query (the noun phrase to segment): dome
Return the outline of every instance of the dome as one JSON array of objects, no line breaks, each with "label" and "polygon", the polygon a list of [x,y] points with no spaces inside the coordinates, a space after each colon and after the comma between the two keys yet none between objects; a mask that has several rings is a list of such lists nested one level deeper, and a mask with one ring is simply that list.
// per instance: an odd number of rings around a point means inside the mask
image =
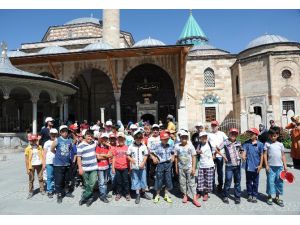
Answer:
[{"label": "dome", "polygon": [[166,46],[164,45],[166,44],[161,41],[156,39],[153,39],[149,37],[148,39],[144,39],[140,41],[139,41],[132,46],[135,47],[142,47],[157,46]]},{"label": "dome", "polygon": [[204,45],[194,45],[190,50],[190,52],[200,50],[216,50],[217,48],[211,45],[207,44],[202,44]]},{"label": "dome", "polygon": [[224,50],[220,49],[219,49],[213,46],[206,43],[204,43],[200,45],[195,45],[190,49],[189,56],[196,56],[213,55],[223,55],[228,54],[230,53]]},{"label": "dome", "polygon": [[48,46],[50,47],[46,47],[42,49],[37,53],[39,54],[53,54],[66,53],[69,51],[66,48],[58,46]]},{"label": "dome", "polygon": [[101,41],[87,45],[84,49],[83,47],[82,51],[87,51],[98,50],[113,49],[111,48],[113,47],[108,44]]},{"label": "dome", "polygon": [[7,53],[8,57],[20,57],[28,55],[24,52],[18,50],[14,50],[12,51],[8,51]]},{"label": "dome", "polygon": [[267,35],[263,35],[251,41],[247,46],[247,48],[251,48],[256,47],[262,45],[275,43],[286,42],[290,42],[287,38],[277,35],[273,35],[265,34]]},{"label": "dome", "polygon": [[81,17],[83,18],[79,18],[71,20],[64,24],[65,25],[81,24],[84,23],[93,23],[98,25],[100,24],[99,20],[100,21],[98,18],[88,17]]}]

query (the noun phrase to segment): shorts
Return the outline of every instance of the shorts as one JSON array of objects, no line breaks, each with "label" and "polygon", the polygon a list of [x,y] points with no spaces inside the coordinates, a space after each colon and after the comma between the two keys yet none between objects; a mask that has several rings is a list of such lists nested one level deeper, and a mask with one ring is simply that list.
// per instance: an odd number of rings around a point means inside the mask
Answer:
[{"label": "shorts", "polygon": [[131,172],[131,189],[134,190],[146,189],[147,187],[146,174],[146,170],[145,168],[143,169],[138,169],[140,170],[134,169]]}]

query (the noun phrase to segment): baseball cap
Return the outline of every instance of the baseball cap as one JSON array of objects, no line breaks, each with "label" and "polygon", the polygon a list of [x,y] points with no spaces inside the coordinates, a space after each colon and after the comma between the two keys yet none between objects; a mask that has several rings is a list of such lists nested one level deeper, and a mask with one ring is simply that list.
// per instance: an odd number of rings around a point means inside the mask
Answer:
[{"label": "baseball cap", "polygon": [[135,124],[131,124],[130,127],[130,129],[138,129],[138,128]]},{"label": "baseball cap", "polygon": [[173,119],[174,118],[170,113],[167,117],[167,119]]},{"label": "baseball cap", "polygon": [[117,136],[113,133],[112,132],[109,136],[109,138],[116,138]]},{"label": "baseball cap", "polygon": [[76,128],[78,128],[76,124],[71,124],[69,127],[69,129],[73,131],[76,130],[78,129]]},{"label": "baseball cap", "polygon": [[206,132],[200,132],[199,137],[206,136],[208,136],[208,133]]},{"label": "baseball cap", "polygon": [[153,124],[152,126],[152,130],[154,128],[159,128],[159,125],[157,124]]},{"label": "baseball cap", "polygon": [[219,122],[215,120],[216,121],[211,121],[211,125],[219,126]]},{"label": "baseball cap", "polygon": [[106,124],[104,125],[108,126],[112,126],[112,124],[113,126],[112,121],[106,121]]},{"label": "baseball cap", "polygon": [[51,134],[57,134],[58,133],[57,129],[53,128],[51,128],[49,132]]},{"label": "baseball cap", "polygon": [[135,136],[140,133],[142,134],[143,133],[142,130],[138,129],[133,133],[133,136]]},{"label": "baseball cap", "polygon": [[29,136],[28,134],[28,139],[29,141],[38,140],[38,136],[34,134],[30,134]]},{"label": "baseball cap", "polygon": [[188,136],[188,132],[184,130],[181,130],[180,135],[183,136]]},{"label": "baseball cap", "polygon": [[47,117],[45,120],[45,123],[52,121],[53,121],[55,120],[51,117]]},{"label": "baseball cap", "polygon": [[239,131],[237,128],[231,128],[229,131],[229,133],[237,133],[238,135]]},{"label": "baseball cap", "polygon": [[199,122],[197,122],[195,126],[196,127],[203,127],[204,126],[203,123]]},{"label": "baseball cap", "polygon": [[169,139],[170,137],[168,133],[164,131],[163,130],[160,134],[160,139]]},{"label": "baseball cap", "polygon": [[117,137],[121,137],[125,138],[125,136],[124,132],[118,132]]},{"label": "baseball cap", "polygon": [[109,135],[105,132],[101,134],[100,138],[109,138]]},{"label": "baseball cap", "polygon": [[68,126],[66,125],[62,125],[59,127],[59,131],[60,133],[63,129],[67,129],[68,131]]},{"label": "baseball cap", "polygon": [[248,131],[253,133],[257,135],[258,135],[261,133],[257,130],[259,129],[254,128],[250,128],[249,130],[248,128]]}]

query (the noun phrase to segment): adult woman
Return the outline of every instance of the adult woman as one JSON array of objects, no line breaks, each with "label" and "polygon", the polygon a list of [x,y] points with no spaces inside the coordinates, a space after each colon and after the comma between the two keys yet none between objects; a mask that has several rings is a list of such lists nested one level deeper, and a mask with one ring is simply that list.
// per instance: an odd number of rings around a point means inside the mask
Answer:
[{"label": "adult woman", "polygon": [[298,115],[291,117],[292,123],[289,123],[286,127],[286,129],[291,129],[291,133],[290,133],[292,141],[291,150],[291,156],[293,160],[293,164],[295,169],[300,169],[300,116]]}]

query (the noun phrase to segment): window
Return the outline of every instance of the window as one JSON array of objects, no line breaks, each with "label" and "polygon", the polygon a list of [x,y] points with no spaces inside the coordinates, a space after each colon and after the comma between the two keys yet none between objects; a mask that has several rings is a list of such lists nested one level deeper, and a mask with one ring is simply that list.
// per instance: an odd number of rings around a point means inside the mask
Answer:
[{"label": "window", "polygon": [[254,108],[254,112],[257,116],[258,115],[262,116],[262,107],[258,106],[255,106]]},{"label": "window", "polygon": [[282,109],[287,111],[286,112],[287,114],[289,110],[293,110],[291,111],[295,112],[295,102],[291,100],[292,101],[283,101],[282,104]]},{"label": "window", "polygon": [[286,79],[290,78],[292,74],[290,70],[288,70],[286,69],[282,71],[282,76],[285,80]]},{"label": "window", "polygon": [[213,70],[209,68],[205,70],[204,73],[204,86],[207,87],[215,87],[215,75]]},{"label": "window", "polygon": [[236,80],[236,93],[238,96],[240,91],[239,90],[239,78],[237,75]]},{"label": "window", "polygon": [[205,107],[205,114],[206,122],[210,122],[216,120],[216,107]]}]

